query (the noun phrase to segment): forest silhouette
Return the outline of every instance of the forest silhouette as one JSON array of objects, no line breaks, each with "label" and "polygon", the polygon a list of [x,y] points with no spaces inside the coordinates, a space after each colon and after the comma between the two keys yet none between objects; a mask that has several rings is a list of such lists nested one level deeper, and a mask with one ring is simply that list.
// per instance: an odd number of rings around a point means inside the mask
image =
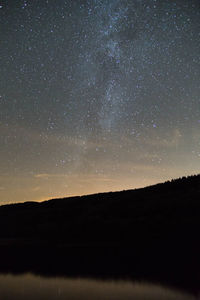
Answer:
[{"label": "forest silhouette", "polygon": [[1,257],[5,257],[0,264],[0,271],[7,272],[19,272],[30,271],[48,274],[83,275],[121,277],[138,277],[168,282],[189,289],[195,289],[199,286],[200,276],[200,261],[199,257],[200,249],[200,175],[194,175],[139,189],[117,192],[103,193],[85,196],[49,200],[42,202],[27,202],[0,206],[0,243]]}]

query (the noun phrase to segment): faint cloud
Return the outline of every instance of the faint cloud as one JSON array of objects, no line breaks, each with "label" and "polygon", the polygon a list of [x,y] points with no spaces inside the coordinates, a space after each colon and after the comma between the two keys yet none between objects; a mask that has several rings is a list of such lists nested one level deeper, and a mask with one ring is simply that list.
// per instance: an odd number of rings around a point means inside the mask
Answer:
[{"label": "faint cloud", "polygon": [[37,186],[31,189],[33,190],[31,191],[36,192],[40,190],[40,188],[41,187]]},{"label": "faint cloud", "polygon": [[65,174],[57,174],[45,173],[41,173],[39,174],[35,174],[34,177],[37,178],[47,179],[52,178],[59,178],[68,176]]},{"label": "faint cloud", "polygon": [[42,174],[35,174],[34,177],[37,178],[41,178],[48,179],[50,174],[44,173]]},{"label": "faint cloud", "polygon": [[182,135],[179,129],[174,129],[170,135],[168,133],[168,136],[166,138],[154,137],[150,139],[146,139],[145,142],[147,144],[151,146],[161,147],[172,148],[177,148],[179,145],[181,141],[182,137]]}]

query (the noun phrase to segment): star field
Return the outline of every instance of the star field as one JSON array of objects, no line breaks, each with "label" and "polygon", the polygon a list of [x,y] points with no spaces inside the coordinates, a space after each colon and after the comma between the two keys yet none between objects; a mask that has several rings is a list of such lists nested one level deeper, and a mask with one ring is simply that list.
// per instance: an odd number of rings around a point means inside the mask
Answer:
[{"label": "star field", "polygon": [[180,176],[199,173],[200,159],[200,6],[199,0],[148,0],[100,0],[54,1],[50,0],[18,1],[0,1],[0,34],[1,38],[0,61],[0,203],[33,200],[41,200],[50,198],[140,187]]}]

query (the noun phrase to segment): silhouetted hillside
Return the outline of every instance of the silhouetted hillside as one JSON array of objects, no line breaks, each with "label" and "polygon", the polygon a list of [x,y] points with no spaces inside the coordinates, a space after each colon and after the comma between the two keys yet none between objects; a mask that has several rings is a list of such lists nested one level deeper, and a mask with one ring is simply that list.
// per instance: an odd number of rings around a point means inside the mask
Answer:
[{"label": "silhouetted hillside", "polygon": [[135,238],[173,238],[191,238],[191,236],[198,239],[198,232],[200,224],[200,175],[179,179],[164,183],[140,189],[125,191],[97,194],[86,196],[50,200],[41,203],[33,202],[28,202],[20,204],[5,205],[0,207],[0,237],[5,238],[32,238],[50,240],[54,239],[60,242],[70,243],[103,242],[115,242],[120,243],[125,241],[129,243],[133,243]]},{"label": "silhouetted hillside", "polygon": [[28,270],[47,270],[73,273],[78,274],[86,273],[107,274],[122,276],[133,276],[140,273],[141,277],[149,276],[159,280],[163,278],[182,285],[198,286],[200,277],[200,262],[199,258],[200,248],[200,175],[170,181],[141,189],[97,194],[85,196],[50,200],[39,203],[35,202],[28,202],[20,204],[5,205],[0,207],[0,256],[5,258],[0,264],[0,269],[7,270]]}]

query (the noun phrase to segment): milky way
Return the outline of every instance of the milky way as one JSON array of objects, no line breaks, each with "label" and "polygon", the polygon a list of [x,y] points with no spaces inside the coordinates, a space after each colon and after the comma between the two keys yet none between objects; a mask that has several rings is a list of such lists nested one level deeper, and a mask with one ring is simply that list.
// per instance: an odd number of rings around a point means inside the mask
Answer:
[{"label": "milky way", "polygon": [[49,198],[139,187],[180,176],[198,173],[200,164],[200,5],[198,0],[147,0],[125,0],[55,1],[51,0],[19,1],[0,1],[0,71],[0,199],[2,203],[31,200],[40,200]]}]

